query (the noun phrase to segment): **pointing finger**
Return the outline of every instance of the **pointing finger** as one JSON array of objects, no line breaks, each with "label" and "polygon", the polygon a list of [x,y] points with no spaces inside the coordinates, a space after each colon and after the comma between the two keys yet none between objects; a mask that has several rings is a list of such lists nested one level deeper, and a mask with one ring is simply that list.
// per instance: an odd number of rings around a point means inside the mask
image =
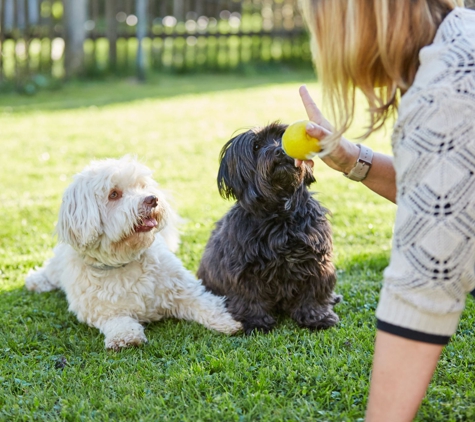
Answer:
[{"label": "pointing finger", "polygon": [[300,87],[299,92],[300,95],[308,116],[310,120],[315,122],[319,124],[323,123],[324,118],[321,112],[312,98],[305,85]]}]

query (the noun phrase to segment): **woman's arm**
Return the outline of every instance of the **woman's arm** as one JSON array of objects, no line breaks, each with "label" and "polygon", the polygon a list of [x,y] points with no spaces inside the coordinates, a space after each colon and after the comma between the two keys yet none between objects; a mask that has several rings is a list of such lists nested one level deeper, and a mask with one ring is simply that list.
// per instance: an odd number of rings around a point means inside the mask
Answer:
[{"label": "woman's arm", "polygon": [[[395,172],[392,157],[387,155],[375,152],[373,158],[372,166],[367,176],[362,183],[379,195],[395,203],[396,199],[396,189]],[[329,154],[322,159],[328,166],[338,171],[345,173],[349,173],[357,161],[359,154],[359,149],[357,145],[344,138],[341,138],[338,146]],[[310,120],[315,123],[307,125],[307,133],[310,135],[319,139],[323,139],[331,133],[334,128],[324,117],[314,102],[305,86],[302,86],[299,91],[304,105]],[[296,160],[296,165],[301,165],[301,161]]]},{"label": "woman's arm", "polygon": [[369,399],[365,422],[393,422],[412,421],[424,396],[438,361],[443,346],[406,339],[378,330],[376,340]]}]

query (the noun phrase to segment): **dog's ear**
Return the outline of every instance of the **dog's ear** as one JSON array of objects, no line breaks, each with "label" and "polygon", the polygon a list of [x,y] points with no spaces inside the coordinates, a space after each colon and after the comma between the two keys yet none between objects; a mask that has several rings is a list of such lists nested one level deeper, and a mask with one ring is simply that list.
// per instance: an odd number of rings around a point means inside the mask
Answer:
[{"label": "dog's ear", "polygon": [[253,129],[238,135],[227,142],[223,147],[220,154],[220,165],[217,179],[219,192],[223,198],[227,199],[232,198],[236,199],[242,203],[253,204],[261,195],[259,188],[255,182],[256,174],[256,157],[254,151],[256,137],[256,133]]},{"label": "dog's ear", "polygon": [[220,153],[220,165],[217,178],[218,189],[221,196],[226,199],[237,199],[240,191],[239,186],[237,186],[236,174],[237,170],[236,168],[237,164],[233,155],[232,146],[236,138],[231,138],[223,147]]},{"label": "dog's ear", "polygon": [[244,201],[253,202],[258,196],[253,182],[255,171],[255,158],[253,152],[253,148],[255,135],[254,131],[251,130],[236,136],[227,142],[223,147],[220,154],[220,165],[217,179],[219,191],[221,196],[226,199],[234,198],[240,201]]},{"label": "dog's ear", "polygon": [[66,190],[63,196],[62,204],[60,209],[56,231],[59,241],[70,245],[77,249],[82,250],[86,249],[94,244],[102,233],[100,212],[93,187],[88,184],[86,180],[77,178]]}]

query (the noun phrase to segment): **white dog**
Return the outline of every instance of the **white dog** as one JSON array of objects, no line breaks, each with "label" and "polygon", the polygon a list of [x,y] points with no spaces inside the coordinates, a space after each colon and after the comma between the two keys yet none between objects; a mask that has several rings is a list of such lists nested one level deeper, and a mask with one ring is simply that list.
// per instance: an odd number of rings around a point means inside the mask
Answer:
[{"label": "white dog", "polygon": [[172,253],[178,245],[178,232],[174,224],[177,218],[151,176],[151,170],[129,157],[117,160],[111,159],[94,162],[75,177],[74,181],[65,191],[56,230],[60,242],[54,250],[54,257],[45,263],[43,267],[29,274],[26,279],[26,288],[43,293],[60,287],[66,294],[70,311],[74,312],[79,320],[97,328],[104,334],[106,348],[117,349],[131,345],[138,345],[147,341],[141,322],[157,321],[167,316],[196,321],[211,329],[230,334],[243,328],[226,312],[223,299],[206,291],[200,281],[184,268],[179,259]]}]

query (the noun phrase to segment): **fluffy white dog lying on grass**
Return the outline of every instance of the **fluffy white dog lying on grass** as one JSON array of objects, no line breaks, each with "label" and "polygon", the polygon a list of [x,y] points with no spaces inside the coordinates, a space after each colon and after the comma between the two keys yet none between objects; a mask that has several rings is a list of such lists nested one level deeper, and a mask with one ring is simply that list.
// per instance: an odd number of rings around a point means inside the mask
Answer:
[{"label": "fluffy white dog lying on grass", "polygon": [[179,241],[178,232],[174,224],[178,218],[151,177],[151,170],[129,157],[117,160],[111,159],[93,162],[75,177],[74,181],[65,191],[56,230],[60,242],[54,250],[54,257],[46,262],[39,270],[31,272],[26,279],[26,287],[30,290],[42,292],[60,288],[66,293],[70,311],[74,312],[79,320],[97,328],[104,334],[106,348],[117,349],[147,342],[141,322],[157,321],[165,317],[174,317],[198,322],[209,328],[228,334],[241,330],[241,324],[233,319],[225,308],[223,299],[206,291],[200,282],[186,269],[172,251],[176,250]]}]

